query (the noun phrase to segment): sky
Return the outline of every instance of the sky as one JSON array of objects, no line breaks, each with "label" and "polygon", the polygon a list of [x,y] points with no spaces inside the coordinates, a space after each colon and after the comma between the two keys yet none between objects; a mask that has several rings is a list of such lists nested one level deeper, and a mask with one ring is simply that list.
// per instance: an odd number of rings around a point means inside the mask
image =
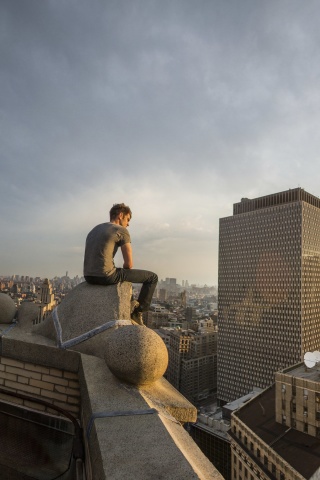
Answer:
[{"label": "sky", "polygon": [[[135,267],[155,271],[161,279],[172,277],[201,285],[217,285],[219,218],[232,215],[232,206],[243,197],[253,198],[298,187],[318,196],[320,165],[320,4],[318,0],[47,0],[0,0],[0,7],[0,275],[16,274],[45,277],[82,275],[84,246],[87,233],[96,225],[109,220],[109,210],[114,203],[124,202],[132,208],[133,216],[130,226]],[[117,253],[116,264],[121,267],[122,260]]]}]

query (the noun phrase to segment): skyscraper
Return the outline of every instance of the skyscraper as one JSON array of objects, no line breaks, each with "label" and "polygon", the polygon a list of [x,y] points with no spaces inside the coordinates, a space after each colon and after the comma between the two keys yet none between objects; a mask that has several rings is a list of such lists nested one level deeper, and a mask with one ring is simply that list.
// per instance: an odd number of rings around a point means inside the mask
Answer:
[{"label": "skyscraper", "polygon": [[218,398],[223,402],[230,401],[247,393],[255,386],[264,388],[272,383],[276,371],[301,361],[305,352],[320,349],[320,199],[299,188],[254,199],[243,198],[239,203],[234,204],[232,216],[220,219],[219,252],[219,280],[218,303],[219,308],[218,329]]}]

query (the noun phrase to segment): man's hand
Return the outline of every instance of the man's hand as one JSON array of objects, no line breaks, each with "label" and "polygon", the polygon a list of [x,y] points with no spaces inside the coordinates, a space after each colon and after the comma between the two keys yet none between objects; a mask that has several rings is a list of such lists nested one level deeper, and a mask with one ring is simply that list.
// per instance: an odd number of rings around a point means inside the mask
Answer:
[{"label": "man's hand", "polygon": [[123,245],[122,244],[121,249],[122,253],[124,262],[123,264],[123,268],[127,269],[131,269],[133,268],[133,264],[132,251],[131,243],[127,243]]}]

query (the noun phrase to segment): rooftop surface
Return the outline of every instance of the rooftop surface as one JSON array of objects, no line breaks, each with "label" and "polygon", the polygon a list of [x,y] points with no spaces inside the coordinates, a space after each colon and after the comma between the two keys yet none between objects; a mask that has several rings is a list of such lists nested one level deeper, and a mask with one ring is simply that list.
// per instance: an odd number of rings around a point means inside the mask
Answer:
[{"label": "rooftop surface", "polygon": [[304,363],[302,363],[294,367],[293,369],[284,369],[283,372],[284,374],[288,374],[295,377],[300,378],[306,379],[307,380],[320,382],[320,366],[315,365],[315,366],[311,368],[307,368]]},{"label": "rooftop surface", "polygon": [[275,385],[266,390],[260,395],[256,397],[235,414],[244,423],[259,437],[298,472],[306,478],[309,479],[319,467],[320,463],[320,441],[314,437],[290,428],[275,421]]}]

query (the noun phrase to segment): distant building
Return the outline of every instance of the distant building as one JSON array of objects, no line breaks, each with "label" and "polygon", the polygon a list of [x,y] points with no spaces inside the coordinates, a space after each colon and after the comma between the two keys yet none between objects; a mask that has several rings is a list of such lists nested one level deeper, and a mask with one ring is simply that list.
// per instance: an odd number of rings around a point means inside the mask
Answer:
[{"label": "distant building", "polygon": [[320,448],[319,433],[319,422],[320,400],[320,389],[319,372],[307,370],[301,363],[276,374],[276,383],[267,389],[232,414],[231,421],[231,427],[229,434],[231,438],[232,456],[232,480],[245,479],[299,480],[320,478]]},{"label": "distant building", "polygon": [[186,308],[187,300],[187,295],[185,290],[180,293],[180,306],[184,308]]},{"label": "distant building", "polygon": [[222,404],[244,395],[255,386],[265,388],[273,383],[274,372],[302,361],[304,352],[317,350],[320,345],[320,234],[320,199],[299,188],[286,191],[249,200],[244,198],[233,206],[233,216],[220,219],[219,251],[218,320],[219,331],[218,352],[218,397]]},{"label": "distant building", "polygon": [[276,421],[286,426],[308,434],[319,439],[320,439],[320,374],[319,367],[308,368],[302,363],[276,373]]},{"label": "distant building", "polygon": [[51,283],[48,279],[45,279],[42,284],[38,287],[37,298],[36,302],[39,306],[39,312],[38,317],[35,323],[39,323],[45,319],[50,313],[54,308],[56,306],[56,302],[54,296]]},{"label": "distant building", "polygon": [[198,333],[190,330],[176,330],[170,331],[169,354],[169,362],[166,377],[172,385],[176,388],[188,399],[194,404],[216,392],[217,376],[217,331]]},{"label": "distant building", "polygon": [[190,434],[199,447],[209,460],[210,460],[223,476],[225,480],[232,480],[231,465],[231,451],[230,438],[228,434],[231,424],[231,414],[259,393],[261,388],[251,392],[247,395],[228,404],[221,408],[217,408],[216,404],[208,407],[201,407],[196,423],[190,425]]},{"label": "distant building", "polygon": [[195,318],[196,320],[197,315],[196,310],[194,307],[186,307],[185,313],[185,317],[187,322],[192,322]]},{"label": "distant building", "polygon": [[169,321],[168,313],[163,310],[158,310],[154,311],[150,310],[146,312],[143,312],[143,320],[145,325],[150,328],[155,328],[155,329],[163,326],[167,326]]},{"label": "distant building", "polygon": [[159,301],[161,302],[165,302],[167,299],[167,290],[163,288],[159,289]]},{"label": "distant building", "polygon": [[230,427],[230,423],[224,420],[220,408],[220,412],[199,414],[197,422],[190,425],[190,435],[198,446],[206,456],[219,471],[225,480],[231,480],[231,451],[230,440],[227,432]]}]

